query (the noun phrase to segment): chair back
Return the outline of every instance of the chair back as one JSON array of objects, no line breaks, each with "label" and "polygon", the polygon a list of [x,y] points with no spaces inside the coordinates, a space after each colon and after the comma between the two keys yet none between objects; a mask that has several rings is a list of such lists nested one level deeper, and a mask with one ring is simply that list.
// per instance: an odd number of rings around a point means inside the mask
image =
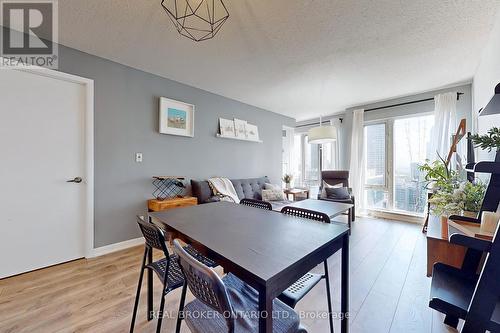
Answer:
[{"label": "chair back", "polygon": [[137,222],[145,240],[145,246],[151,249],[154,248],[162,251],[168,259],[169,256],[168,250],[165,242],[165,237],[163,231],[158,227],[155,224],[146,222],[140,217],[137,217]]},{"label": "chair back", "polygon": [[[332,186],[336,185],[341,184],[345,187],[349,187],[349,171],[339,170],[326,170],[321,172],[322,180],[326,182],[328,184]],[[322,188],[322,183],[321,186]]]},{"label": "chair back", "polygon": [[244,205],[256,208],[267,210],[272,210],[272,206],[271,203],[264,201],[253,199],[249,199],[245,198],[240,201],[241,206],[242,205]]},{"label": "chair back", "polygon": [[174,243],[174,251],[178,258],[181,269],[184,275],[185,281],[193,295],[199,300],[214,310],[223,315],[226,320],[230,333],[234,332],[234,320],[235,316],[231,305],[225,285],[218,275],[214,271],[197,260],[185,251],[179,240],[175,238]]},{"label": "chair back", "polygon": [[495,323],[493,323],[492,316],[495,311],[495,308],[500,306],[500,243],[500,225],[498,225],[476,286],[465,320],[464,328],[473,329],[477,329],[477,332],[483,332],[487,330],[493,332],[500,329],[500,315],[496,314]]},{"label": "chair back", "polygon": [[281,213],[294,216],[313,220],[326,223],[331,223],[329,216],[324,213],[306,209],[302,208],[293,207],[289,206],[286,206],[282,208]]}]

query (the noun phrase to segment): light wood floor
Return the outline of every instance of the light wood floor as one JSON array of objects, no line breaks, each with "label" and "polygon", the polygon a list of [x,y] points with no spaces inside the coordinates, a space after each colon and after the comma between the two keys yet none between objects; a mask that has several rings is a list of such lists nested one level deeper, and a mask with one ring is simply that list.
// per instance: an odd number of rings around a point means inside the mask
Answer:
[{"label": "light wood floor", "polygon": [[[143,247],[136,247],[90,260],[83,259],[14,277],[0,280],[0,332],[28,332],[32,333],[47,332],[128,332]],[[425,237],[421,234],[419,225],[368,218],[359,218],[353,225],[350,247],[351,297],[351,332],[455,332],[442,324],[442,316],[427,307],[430,281],[425,275]],[[320,284],[298,304],[297,310],[312,313],[327,309],[324,284]],[[334,309],[339,312],[339,255],[329,259],[331,281],[334,291]],[[143,291],[135,332],[154,332],[156,323],[145,321],[145,294]],[[312,333],[328,332],[328,320],[307,318],[302,321]],[[167,295],[166,308],[173,311],[177,310],[180,290]],[[165,319],[162,332],[174,332],[175,319]],[[182,332],[189,332],[184,324]],[[337,321],[336,332],[341,332]],[[155,296],[161,291],[156,288]],[[159,285],[155,277],[155,287]],[[155,305],[159,302],[156,296]]]}]

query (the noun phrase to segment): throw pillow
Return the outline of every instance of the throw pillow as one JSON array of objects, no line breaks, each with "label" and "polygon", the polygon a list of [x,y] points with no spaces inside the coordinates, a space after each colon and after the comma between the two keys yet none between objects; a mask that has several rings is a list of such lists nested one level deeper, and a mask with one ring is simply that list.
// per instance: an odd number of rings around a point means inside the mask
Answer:
[{"label": "throw pillow", "polygon": [[330,185],[324,181],[322,181],[321,197],[324,198],[326,198],[327,197],[326,188],[338,188],[343,187],[343,184]]},{"label": "throw pillow", "polygon": [[280,189],[281,190],[265,189],[263,190],[262,191],[262,200],[265,201],[282,201],[286,200],[285,197],[284,192]]},{"label": "throw pillow", "polygon": [[327,194],[327,198],[334,199],[342,200],[351,198],[347,187],[342,187],[334,188],[328,187],[330,188],[325,188],[326,194]]},{"label": "throw pillow", "polygon": [[264,186],[265,189],[268,190],[282,191],[282,187],[279,185],[267,183],[265,183]]}]

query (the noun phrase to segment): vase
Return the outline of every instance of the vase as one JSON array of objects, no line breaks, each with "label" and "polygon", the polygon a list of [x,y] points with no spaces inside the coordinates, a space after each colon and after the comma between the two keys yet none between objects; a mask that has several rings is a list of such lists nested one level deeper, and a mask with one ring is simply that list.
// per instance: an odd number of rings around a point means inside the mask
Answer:
[{"label": "vase", "polygon": [[464,210],[463,212],[462,210],[462,216],[472,218],[477,218],[477,212],[469,211]]},{"label": "vase", "polygon": [[441,216],[440,220],[441,224],[441,234],[442,238],[448,238],[448,217],[446,216]]},{"label": "vase", "polygon": [[290,182],[287,182],[286,185],[286,189],[290,189],[291,187]]}]

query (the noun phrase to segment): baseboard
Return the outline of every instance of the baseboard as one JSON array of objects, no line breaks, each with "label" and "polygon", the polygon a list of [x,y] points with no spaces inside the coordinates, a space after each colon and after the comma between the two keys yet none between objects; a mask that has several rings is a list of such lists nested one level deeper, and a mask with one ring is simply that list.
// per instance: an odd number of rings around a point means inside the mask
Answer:
[{"label": "baseboard", "polygon": [[96,248],[93,249],[90,254],[87,258],[92,258],[100,256],[118,251],[122,250],[139,245],[144,244],[144,239],[145,238],[142,237],[134,239],[108,245]]}]

